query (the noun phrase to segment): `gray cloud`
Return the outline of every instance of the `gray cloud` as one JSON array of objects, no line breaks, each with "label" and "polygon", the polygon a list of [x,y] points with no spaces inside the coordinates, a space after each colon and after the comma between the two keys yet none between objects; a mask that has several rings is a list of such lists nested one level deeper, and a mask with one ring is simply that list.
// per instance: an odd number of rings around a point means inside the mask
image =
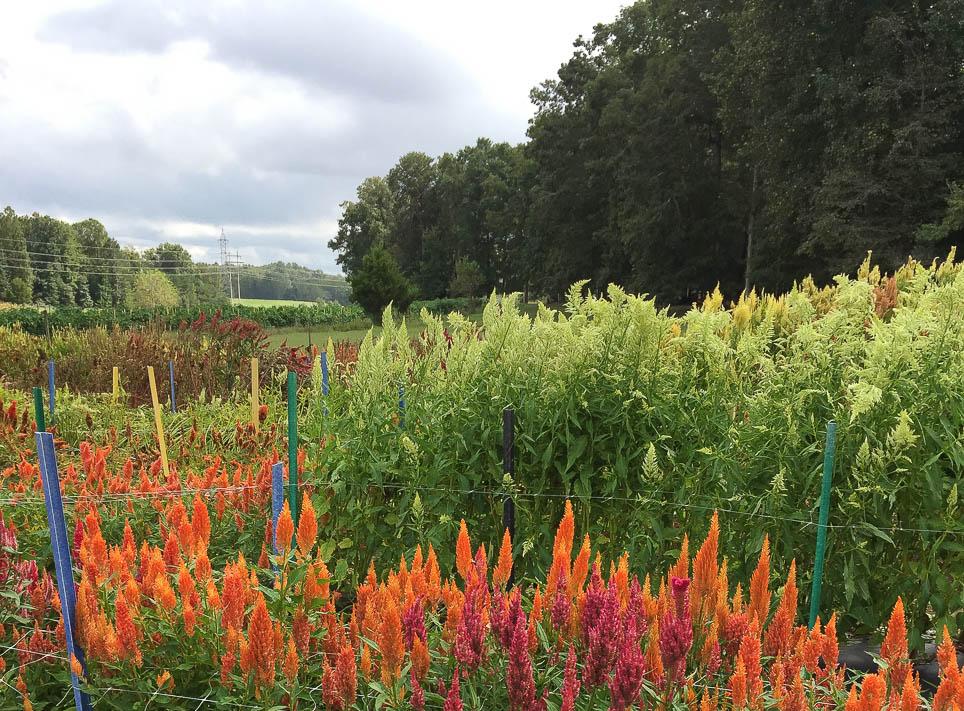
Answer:
[{"label": "gray cloud", "polygon": [[42,41],[59,42],[78,50],[102,52],[123,53],[138,51],[159,52],[190,31],[185,19],[175,12],[164,8],[168,5],[161,0],[156,0],[149,2],[113,2],[91,8],[65,11],[48,19],[37,35]]},{"label": "gray cloud", "polygon": [[[209,57],[237,73],[250,74],[253,87],[282,83],[303,99],[303,104],[269,109],[255,121],[235,116],[234,106],[179,107],[173,123],[147,128],[121,100],[96,108],[96,118],[77,131],[18,112],[17,97],[0,95],[0,135],[17,139],[0,141],[0,206],[10,204],[20,212],[36,210],[71,219],[97,217],[120,241],[144,247],[170,237],[163,228],[171,222],[245,226],[228,238],[251,261],[292,260],[334,271],[334,258],[327,248],[331,224],[338,219],[340,202],[354,197],[356,186],[368,175],[384,174],[405,151],[420,150],[433,155],[457,150],[482,135],[519,141],[525,128],[507,114],[484,104],[471,80],[450,57],[423,45],[415,38],[340,1],[231,4],[199,12],[192,3],[117,1],[91,9],[66,12],[49,18],[35,35],[40,41],[68,47],[76,54],[95,53],[122,64],[132,55],[162,56],[176,41],[203,40],[209,47]],[[205,231],[177,237],[184,245],[206,249],[206,259],[216,258],[216,239]],[[226,149],[213,168],[207,160],[213,143]]]},{"label": "gray cloud", "polygon": [[92,9],[68,11],[50,18],[38,34],[41,40],[62,43],[79,50],[110,53],[161,52],[178,40],[201,39],[209,44],[214,58],[231,65],[291,78],[322,90],[383,101],[409,103],[443,100],[455,93],[470,92],[470,80],[448,58],[395,27],[370,16],[348,2],[338,0],[236,3],[200,8],[197,3],[155,2],[142,3],[117,0]]}]

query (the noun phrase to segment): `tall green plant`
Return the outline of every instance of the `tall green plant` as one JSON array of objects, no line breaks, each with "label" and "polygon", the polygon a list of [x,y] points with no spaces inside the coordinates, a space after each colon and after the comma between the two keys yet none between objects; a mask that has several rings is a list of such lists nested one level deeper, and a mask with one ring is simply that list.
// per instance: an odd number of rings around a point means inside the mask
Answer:
[{"label": "tall green plant", "polygon": [[[953,632],[964,622],[964,535],[957,498],[964,464],[964,328],[958,316],[964,308],[964,272],[952,261],[927,268],[911,262],[890,280],[865,265],[857,279],[838,278],[834,286],[821,289],[808,280],[781,297],[748,295],[726,309],[718,292],[680,318],[612,285],[604,298],[585,296],[574,286],[562,311],[541,308],[533,319],[520,312],[516,297],[489,300],[480,327],[455,313],[442,320],[424,312],[425,331],[412,338],[405,325],[387,322],[380,338],[367,337],[351,370],[336,363],[333,389],[322,404],[320,392],[308,399],[309,475],[335,493],[331,524],[352,544],[355,571],[397,545],[446,541],[462,517],[492,540],[501,535],[501,504],[506,491],[515,494],[520,525],[516,545],[521,573],[545,568],[544,545],[566,496],[580,500],[584,526],[604,532],[598,542],[605,554],[627,550],[646,561],[668,555],[716,509],[729,512],[729,547],[753,562],[768,530],[775,556],[784,564],[795,558],[807,586],[813,559],[824,431],[830,418],[840,423],[824,592],[825,608],[843,611],[842,628],[866,632],[884,618],[897,595],[903,595],[917,645],[926,630],[946,623]],[[516,480],[504,482],[501,471],[501,411],[513,406],[517,423]],[[399,385],[405,388],[404,429],[399,422]],[[742,560],[734,560],[733,575],[748,576]]]}]

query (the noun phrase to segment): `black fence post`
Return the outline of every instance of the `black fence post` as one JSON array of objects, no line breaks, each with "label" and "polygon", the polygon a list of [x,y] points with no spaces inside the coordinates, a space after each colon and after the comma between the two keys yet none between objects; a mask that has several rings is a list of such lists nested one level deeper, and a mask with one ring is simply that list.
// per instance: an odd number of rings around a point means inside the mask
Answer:
[{"label": "black fence post", "polygon": [[[503,411],[503,473],[514,479],[514,410],[506,407]],[[515,503],[508,491],[503,502],[503,529],[508,530],[511,542],[515,545]],[[514,582],[514,563],[507,584],[510,588]]]}]

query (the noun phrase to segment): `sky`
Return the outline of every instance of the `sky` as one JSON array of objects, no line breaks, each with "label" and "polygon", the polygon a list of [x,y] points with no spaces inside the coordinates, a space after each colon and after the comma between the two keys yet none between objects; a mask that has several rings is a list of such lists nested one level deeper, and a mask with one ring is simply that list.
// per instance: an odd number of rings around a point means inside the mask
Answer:
[{"label": "sky", "polygon": [[217,261],[220,229],[244,262],[259,264],[281,259],[338,273],[328,242],[335,234],[341,205],[365,177],[385,174],[402,154],[416,149],[434,156],[473,143],[482,135],[498,141],[522,142],[532,113],[529,90],[554,74],[571,53],[574,38],[615,17],[625,0],[489,0],[482,2],[427,0],[271,0],[201,2],[188,0],[47,0],[38,3],[0,0],[0,205],[10,205],[19,213],[41,212],[67,220],[98,218],[119,243],[143,249],[169,239],[185,245],[197,260]]}]

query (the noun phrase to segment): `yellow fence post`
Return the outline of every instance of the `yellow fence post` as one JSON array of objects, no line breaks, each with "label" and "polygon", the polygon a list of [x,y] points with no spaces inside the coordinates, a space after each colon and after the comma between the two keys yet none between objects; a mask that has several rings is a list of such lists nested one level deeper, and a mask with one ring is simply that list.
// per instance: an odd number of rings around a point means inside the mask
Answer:
[{"label": "yellow fence post", "polygon": [[162,421],[161,411],[153,366],[148,366],[148,375],[153,407],[154,411],[155,423],[158,437],[162,467],[166,478],[169,478],[169,467],[164,433]]},{"label": "yellow fence post", "polygon": [[116,404],[119,398],[120,381],[119,374],[119,368],[115,365],[112,370],[112,401]]}]

